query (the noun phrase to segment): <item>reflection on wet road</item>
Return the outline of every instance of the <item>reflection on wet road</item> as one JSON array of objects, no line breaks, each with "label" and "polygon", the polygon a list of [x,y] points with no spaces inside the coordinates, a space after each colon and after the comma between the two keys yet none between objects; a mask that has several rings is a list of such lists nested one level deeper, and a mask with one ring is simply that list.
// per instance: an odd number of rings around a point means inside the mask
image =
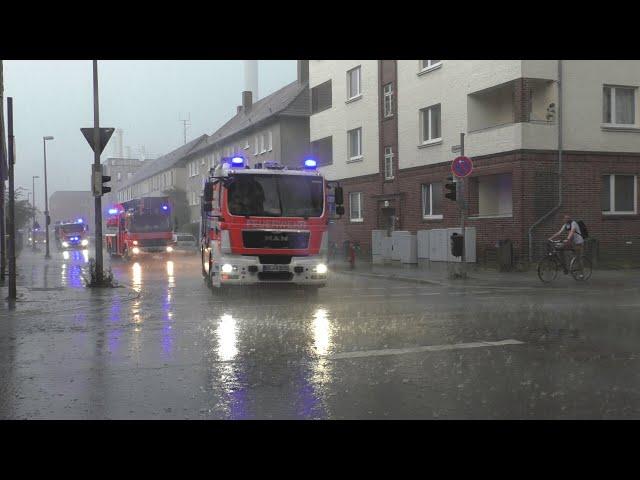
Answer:
[{"label": "reflection on wet road", "polygon": [[[572,294],[522,289],[445,288],[339,275],[315,298],[295,289],[267,288],[240,289],[225,297],[212,293],[203,282],[197,257],[187,255],[110,264],[116,278],[128,287],[88,292],[80,288],[89,257],[80,251],[63,253],[47,267],[42,281],[66,287],[41,308],[43,315],[19,310],[8,314],[0,332],[2,356],[0,418],[617,418],[640,418],[637,347],[640,334],[633,308],[618,309],[613,319],[609,313],[623,297],[616,292],[596,291]],[[77,289],[73,302],[64,298]],[[36,265],[32,275],[43,275]]]}]

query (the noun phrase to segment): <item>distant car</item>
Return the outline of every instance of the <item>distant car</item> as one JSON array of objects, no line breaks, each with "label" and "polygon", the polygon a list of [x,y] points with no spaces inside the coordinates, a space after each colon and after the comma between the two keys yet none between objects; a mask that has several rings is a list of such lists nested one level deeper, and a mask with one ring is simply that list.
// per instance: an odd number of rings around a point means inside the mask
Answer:
[{"label": "distant car", "polygon": [[177,251],[181,251],[191,253],[195,253],[199,251],[198,246],[196,239],[192,234],[186,233],[174,233],[174,240],[175,244],[174,249]]}]

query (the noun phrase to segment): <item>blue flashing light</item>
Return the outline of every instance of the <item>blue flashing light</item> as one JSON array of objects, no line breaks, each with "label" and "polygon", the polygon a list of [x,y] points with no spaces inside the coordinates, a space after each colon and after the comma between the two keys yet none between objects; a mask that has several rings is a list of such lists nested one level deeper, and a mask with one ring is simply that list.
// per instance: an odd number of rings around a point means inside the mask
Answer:
[{"label": "blue flashing light", "polygon": [[162,205],[162,210],[167,211],[169,210],[169,206],[167,205]]},{"label": "blue flashing light", "polygon": [[114,208],[112,208],[108,210],[108,212],[110,215],[114,215],[118,213],[118,210]]},{"label": "blue flashing light", "polygon": [[317,161],[314,159],[307,159],[304,161],[304,165],[305,169],[316,169],[317,165]]},{"label": "blue flashing light", "polygon": [[80,219],[77,219],[77,223],[83,223],[83,219],[82,218],[78,218]]},{"label": "blue flashing light", "polygon": [[243,158],[239,156],[236,156],[231,159],[231,164],[234,166],[241,166],[244,164],[244,160]]}]

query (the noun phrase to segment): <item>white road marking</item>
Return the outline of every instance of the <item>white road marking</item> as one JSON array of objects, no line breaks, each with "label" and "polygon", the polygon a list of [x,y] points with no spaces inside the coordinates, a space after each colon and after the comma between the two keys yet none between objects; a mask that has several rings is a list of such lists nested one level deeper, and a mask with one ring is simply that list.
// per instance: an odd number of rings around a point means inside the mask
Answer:
[{"label": "white road marking", "polygon": [[440,345],[426,346],[406,348],[396,349],[370,350],[339,353],[326,357],[331,360],[335,360],[353,358],[360,358],[378,356],[384,356],[435,351],[453,350],[473,348],[523,344],[523,342],[513,339],[497,341],[462,343],[458,344]]}]

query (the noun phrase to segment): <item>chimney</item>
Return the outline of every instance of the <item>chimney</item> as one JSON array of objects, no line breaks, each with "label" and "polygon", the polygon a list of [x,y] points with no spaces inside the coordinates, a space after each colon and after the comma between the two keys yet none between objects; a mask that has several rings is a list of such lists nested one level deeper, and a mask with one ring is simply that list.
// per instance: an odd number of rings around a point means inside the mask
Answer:
[{"label": "chimney", "polygon": [[245,86],[244,90],[247,91],[252,92],[253,97],[256,101],[259,99],[258,86],[258,60],[244,60],[244,74]]},{"label": "chimney", "polygon": [[297,79],[299,83],[304,83],[309,81],[309,60],[297,60]]},{"label": "chimney", "polygon": [[244,106],[240,105],[238,106],[237,107],[237,114],[241,113],[243,109],[243,107]]},{"label": "chimney", "polygon": [[252,92],[250,91],[243,91],[242,94],[242,108],[245,113],[247,113],[251,111],[252,103]]}]

